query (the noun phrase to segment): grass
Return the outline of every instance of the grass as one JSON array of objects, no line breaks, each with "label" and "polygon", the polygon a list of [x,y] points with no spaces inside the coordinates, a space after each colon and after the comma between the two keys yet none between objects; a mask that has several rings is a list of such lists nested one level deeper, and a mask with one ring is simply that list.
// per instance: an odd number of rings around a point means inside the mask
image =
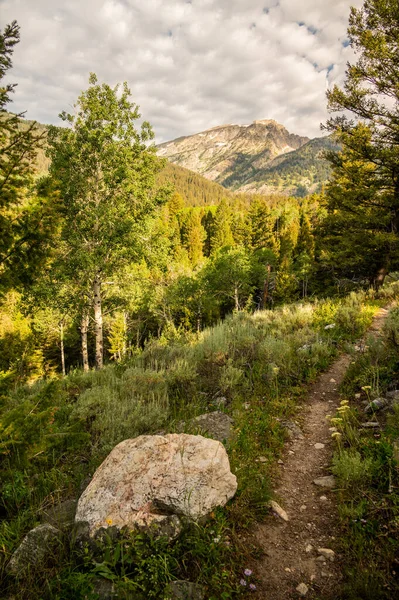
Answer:
[{"label": "grass", "polygon": [[[355,357],[348,371],[341,390],[346,398],[333,422],[338,427],[337,448],[334,458],[333,470],[339,481],[339,507],[341,534],[341,550],[344,556],[345,580],[342,598],[346,600],[386,600],[399,597],[399,457],[398,449],[399,431],[399,409],[369,415],[364,414],[364,404],[377,397],[383,396],[391,389],[399,388],[399,349],[396,336],[399,326],[399,308],[393,308],[386,321],[382,338],[368,340],[363,351]],[[381,429],[362,428],[361,423],[371,420],[379,422]]]},{"label": "grass", "polygon": [[[222,323],[198,335],[185,334],[170,340],[152,340],[140,354],[128,362],[85,373],[78,371],[63,379],[43,381],[21,388],[0,401],[0,472],[3,483],[0,500],[1,596],[32,600],[96,598],[94,587],[98,577],[114,582],[121,598],[165,598],[168,580],[183,579],[198,582],[206,588],[206,598],[227,600],[238,597],[243,591],[240,581],[250,549],[241,547],[239,533],[264,515],[271,495],[271,483],[286,434],[279,420],[294,415],[307,383],[313,381],[321,371],[326,369],[342,347],[362,334],[371,322],[377,304],[364,294],[352,295],[343,300],[296,304],[252,314],[241,312],[229,317]],[[136,535],[118,541],[110,540],[101,548],[75,548],[69,534],[65,535],[61,558],[57,564],[45,565],[29,579],[15,582],[4,570],[9,558],[27,531],[39,523],[43,509],[65,499],[78,497],[81,485],[119,441],[144,434],[179,431],[179,422],[216,408],[221,396],[225,398],[225,409],[235,420],[235,437],[228,450],[232,470],[238,477],[238,492],[224,510],[217,510],[204,525],[193,525],[173,544]]]}]

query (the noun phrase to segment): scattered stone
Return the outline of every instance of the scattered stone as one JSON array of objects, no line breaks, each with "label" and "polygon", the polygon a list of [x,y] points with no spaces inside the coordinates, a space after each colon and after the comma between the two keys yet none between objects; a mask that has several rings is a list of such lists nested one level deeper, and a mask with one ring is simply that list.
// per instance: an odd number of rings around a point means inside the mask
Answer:
[{"label": "scattered stone", "polygon": [[320,555],[325,559],[327,559],[331,561],[334,561],[335,559],[335,553],[333,550],[326,548],[318,548],[317,550]]},{"label": "scattered stone", "polygon": [[300,510],[302,512],[304,512],[307,508],[307,506],[305,505],[301,505]]},{"label": "scattered stone", "polygon": [[309,590],[308,586],[304,583],[300,583],[296,588],[296,590],[299,594],[301,597],[305,597],[307,594]]},{"label": "scattered stone", "polygon": [[312,574],[310,578],[311,582],[315,581],[316,579],[316,575],[314,574]]},{"label": "scattered stone", "polygon": [[330,330],[334,328],[335,328],[336,324],[335,326],[335,323],[331,323],[333,324],[326,325],[324,329],[326,330]]},{"label": "scattered stone", "polygon": [[261,463],[265,463],[269,460],[265,457],[262,456],[258,458],[257,461]]},{"label": "scattered stone", "polygon": [[323,476],[318,478],[314,480],[314,484],[318,486],[330,489],[333,489],[336,485],[336,481],[334,476],[333,475],[329,475],[327,476]]},{"label": "scattered stone", "polygon": [[313,546],[310,544],[308,544],[305,549],[305,552],[308,553],[312,551],[313,550]]},{"label": "scattered stone", "polygon": [[325,448],[325,444],[321,443],[316,443],[315,445],[314,443],[314,448],[318,450],[320,449],[324,449]]},{"label": "scattered stone", "polygon": [[205,596],[205,592],[203,586],[199,585],[199,584],[181,580],[172,582],[168,585],[165,598],[168,600],[204,600]]},{"label": "scattered stone", "polygon": [[333,378],[331,378],[330,381],[330,383],[336,383],[336,380]]},{"label": "scattered stone", "polygon": [[283,460],[279,459],[277,462],[279,463],[277,464],[283,465],[284,465],[284,464]]},{"label": "scattered stone", "polygon": [[114,583],[110,580],[99,577],[94,580],[94,587],[93,592],[98,595],[98,600],[113,600],[118,597],[118,593],[115,589]]},{"label": "scattered stone", "polygon": [[289,521],[289,518],[285,510],[276,502],[272,500],[269,503],[270,508],[282,519],[287,522]]},{"label": "scattered stone", "polygon": [[325,578],[329,577],[329,574],[326,572],[322,570],[321,572],[321,576]]},{"label": "scattered stone", "polygon": [[291,569],[287,567],[284,569],[284,570],[289,573],[291,573]]},{"label": "scattered stone", "polygon": [[323,562],[324,566],[326,563],[326,559],[323,555],[319,555],[316,559],[316,561],[321,562]]},{"label": "scattered stone", "polygon": [[288,454],[293,455],[295,454],[294,451],[290,450],[289,449]]},{"label": "scattered stone", "polygon": [[213,399],[213,404],[219,409],[225,407],[227,404],[227,398],[222,396],[223,397],[217,397],[214,401]]},{"label": "scattered stone", "polygon": [[63,530],[68,529],[73,526],[74,522],[77,504],[77,500],[73,499],[70,499],[43,510],[42,515],[42,520],[59,529]]},{"label": "scattered stone", "polygon": [[379,423],[378,422],[374,422],[368,421],[369,422],[362,423],[361,426],[363,428],[379,428],[381,427]]},{"label": "scattered stone", "polygon": [[222,444],[215,440],[187,434],[171,434],[163,436],[140,436],[134,439],[126,440],[117,445],[97,470],[91,482],[79,500],[75,520],[88,523],[90,536],[94,536],[102,528],[114,527],[118,529],[125,527],[132,530],[139,528],[157,534],[160,528],[166,531],[170,530],[173,538],[180,530],[180,516],[196,521],[210,513],[214,508],[225,505],[235,494],[237,487],[236,477],[231,472],[227,454]]},{"label": "scattered stone", "polygon": [[322,502],[326,502],[328,499],[325,495],[321,495],[323,496],[320,496],[319,500]]},{"label": "scattered stone", "polygon": [[393,390],[386,393],[387,398],[391,399],[392,400],[399,400],[399,390]]},{"label": "scattered stone", "polygon": [[354,394],[355,399],[359,399],[361,398],[361,394],[359,393],[355,393],[357,394]]},{"label": "scattered stone", "polygon": [[329,432],[334,433],[338,431],[339,430],[335,427],[330,427],[329,430]]},{"label": "scattered stone", "polygon": [[285,421],[281,421],[282,426],[287,430],[287,433],[290,439],[304,439],[303,433],[299,426],[294,422],[292,421],[283,420]]},{"label": "scattered stone", "polygon": [[385,408],[389,405],[389,401],[385,398],[377,398],[371,402],[366,405],[365,409],[364,409],[366,413],[376,412],[384,408]]},{"label": "scattered stone", "polygon": [[43,524],[31,530],[24,538],[19,546],[14,552],[6,568],[8,572],[16,577],[22,577],[29,571],[33,569],[39,569],[46,560],[57,555],[56,549],[61,547],[62,532],[49,524]]},{"label": "scattered stone", "polygon": [[233,419],[225,413],[219,411],[215,411],[210,413],[206,413],[195,418],[189,421],[189,426],[194,429],[196,433],[206,435],[222,443],[228,443],[232,437],[232,431]]},{"label": "scattered stone", "polygon": [[249,404],[251,403],[247,402],[243,404],[243,406],[245,410],[249,410],[251,405]]}]

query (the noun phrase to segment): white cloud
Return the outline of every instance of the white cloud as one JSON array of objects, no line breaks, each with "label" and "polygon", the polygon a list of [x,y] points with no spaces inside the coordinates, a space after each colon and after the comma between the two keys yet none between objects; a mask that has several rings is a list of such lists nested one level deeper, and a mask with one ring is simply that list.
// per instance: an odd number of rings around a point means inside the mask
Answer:
[{"label": "white cloud", "polygon": [[21,27],[21,43],[16,47],[10,79],[18,83],[12,110],[27,110],[27,117],[56,124],[58,113],[72,105],[81,89],[86,88],[89,71],[95,71],[100,79],[112,84],[127,80],[144,117],[151,122],[159,141],[193,133],[224,123],[248,123],[256,119],[274,118],[295,133],[311,136],[320,135],[319,124],[327,118],[325,95],[326,85],[342,81],[351,49],[343,47],[350,5],[361,6],[361,0],[193,0],[0,0],[3,23],[16,19]]}]

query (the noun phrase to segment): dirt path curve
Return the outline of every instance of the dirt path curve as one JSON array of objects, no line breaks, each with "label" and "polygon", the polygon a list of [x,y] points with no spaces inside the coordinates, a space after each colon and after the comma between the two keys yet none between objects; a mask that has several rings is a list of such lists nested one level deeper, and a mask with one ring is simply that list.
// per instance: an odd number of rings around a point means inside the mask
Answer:
[{"label": "dirt path curve", "polygon": [[[337,519],[334,491],[315,485],[314,480],[329,474],[333,449],[327,416],[335,413],[340,401],[338,389],[351,359],[349,355],[343,355],[309,388],[308,400],[303,407],[303,436],[288,442],[286,452],[281,469],[281,478],[275,491],[276,499],[288,514],[288,523],[275,515],[270,515],[254,532],[254,541],[261,546],[265,554],[254,566],[254,572],[259,581],[257,592],[251,597],[263,600],[287,600],[301,598],[301,593],[295,589],[302,583],[307,586],[306,599],[331,600],[336,599],[341,580],[339,555],[333,562],[329,560],[319,560],[318,548],[334,549],[336,544],[334,535]],[[367,335],[377,335],[389,310],[380,308]]]}]

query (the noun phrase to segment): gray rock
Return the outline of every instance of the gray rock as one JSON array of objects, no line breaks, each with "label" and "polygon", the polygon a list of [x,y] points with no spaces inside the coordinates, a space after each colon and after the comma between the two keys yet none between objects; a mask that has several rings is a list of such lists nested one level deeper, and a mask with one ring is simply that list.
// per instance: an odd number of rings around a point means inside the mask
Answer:
[{"label": "gray rock", "polygon": [[269,505],[273,512],[283,520],[287,522],[289,521],[289,518],[285,510],[276,502],[272,500],[270,502],[269,500]]},{"label": "gray rock", "polygon": [[301,597],[305,597],[307,594],[309,590],[308,586],[304,583],[302,582],[296,587],[296,591],[298,592]]},{"label": "gray rock", "polygon": [[216,397],[218,398],[214,399],[212,403],[213,403],[215,407],[219,409],[225,407],[227,404],[227,398],[222,396],[220,397]]},{"label": "gray rock", "polygon": [[206,413],[195,418],[189,422],[190,426],[198,433],[206,435],[222,443],[231,441],[233,432],[232,431],[233,419],[228,415],[219,411],[215,411],[210,413]]},{"label": "gray rock", "polygon": [[375,428],[379,428],[381,427],[379,423],[378,422],[374,422],[368,421],[370,422],[365,422],[361,424],[362,429],[363,428],[370,429]]},{"label": "gray rock", "polygon": [[70,499],[42,511],[42,520],[59,529],[65,530],[70,528],[74,523],[75,514],[76,512],[77,500],[73,499]]},{"label": "gray rock", "polygon": [[386,398],[378,398],[366,405],[365,409],[364,409],[366,413],[376,412],[387,407],[390,403]]},{"label": "gray rock", "polygon": [[94,587],[93,592],[98,594],[99,600],[113,600],[117,598],[118,594],[112,581],[98,577],[94,582]]},{"label": "gray rock", "polygon": [[166,596],[167,600],[204,600],[205,596],[205,592],[203,586],[198,584],[186,581],[181,580],[179,581],[175,581],[170,583],[166,591]]},{"label": "gray rock", "polygon": [[318,548],[317,550],[320,555],[325,559],[327,559],[331,561],[334,561],[335,559],[335,553],[332,549],[324,548]]},{"label": "gray rock", "polygon": [[43,524],[31,530],[25,537],[18,548],[14,552],[6,568],[8,572],[16,577],[23,577],[26,573],[39,568],[44,564],[49,557],[54,558],[61,547],[62,535],[61,531],[49,524]]},{"label": "gray rock", "polygon": [[301,430],[297,424],[293,422],[288,420],[283,420],[285,421],[281,421],[282,426],[287,430],[288,435],[290,439],[302,439],[304,438],[302,430]]},{"label": "gray rock", "polygon": [[387,391],[386,396],[387,398],[394,401],[399,401],[399,390],[397,390]]},{"label": "gray rock", "polygon": [[318,486],[330,489],[332,489],[337,486],[336,485],[336,481],[334,476],[332,475],[328,475],[330,476],[326,476],[320,477],[314,480],[314,484]]}]

